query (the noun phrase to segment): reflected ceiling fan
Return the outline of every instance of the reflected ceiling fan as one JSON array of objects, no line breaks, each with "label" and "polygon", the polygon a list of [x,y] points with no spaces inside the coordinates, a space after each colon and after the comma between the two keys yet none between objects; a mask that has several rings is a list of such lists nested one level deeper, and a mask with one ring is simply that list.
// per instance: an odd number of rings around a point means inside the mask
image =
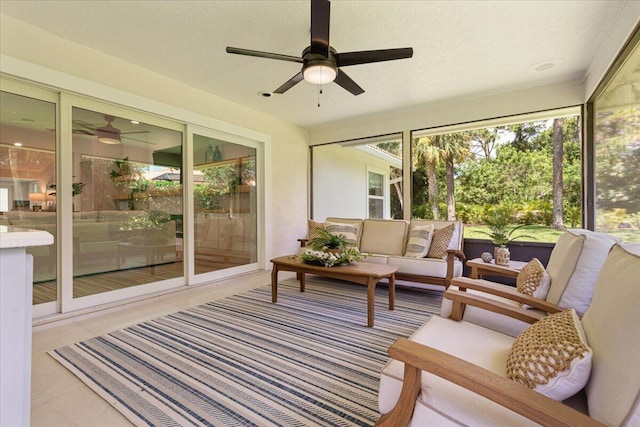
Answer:
[{"label": "reflected ceiling fan", "polygon": [[78,127],[73,130],[73,132],[87,135],[97,136],[99,142],[107,144],[120,144],[123,137],[124,138],[147,144],[152,144],[152,143],[134,138],[124,135],[146,133],[151,132],[148,130],[128,132],[123,132],[119,129],[113,126],[112,122],[115,120],[115,117],[110,115],[104,115],[104,119],[106,120],[107,124],[103,126],[98,126],[79,120],[73,120],[74,126]]},{"label": "reflected ceiling fan", "polygon": [[330,46],[329,40],[330,18],[330,0],[311,0],[311,45],[304,49],[301,57],[278,54],[231,47],[226,48],[227,53],[259,57],[299,63],[303,65],[301,71],[273,92],[281,95],[304,79],[313,84],[325,84],[333,81],[354,95],[361,95],[365,91],[340,68],[348,66],[401,59],[411,58],[413,54],[413,48],[403,48],[339,53]]}]

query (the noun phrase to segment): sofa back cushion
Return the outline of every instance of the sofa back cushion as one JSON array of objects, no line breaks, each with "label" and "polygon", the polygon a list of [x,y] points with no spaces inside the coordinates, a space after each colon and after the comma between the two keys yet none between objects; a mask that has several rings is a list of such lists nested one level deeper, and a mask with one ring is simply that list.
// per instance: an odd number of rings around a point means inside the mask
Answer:
[{"label": "sofa back cushion", "polygon": [[640,425],[640,370],[637,365],[640,358],[640,312],[637,305],[640,300],[640,256],[627,251],[616,243],[611,250],[598,276],[593,296],[593,301],[583,317],[582,322],[587,340],[594,353],[591,375],[585,390],[587,397],[590,416],[605,424],[626,427]]},{"label": "sofa back cushion", "polygon": [[361,253],[383,254],[388,255],[403,256],[408,232],[409,222],[402,220],[390,220],[366,219],[363,223],[363,228],[360,247]]}]

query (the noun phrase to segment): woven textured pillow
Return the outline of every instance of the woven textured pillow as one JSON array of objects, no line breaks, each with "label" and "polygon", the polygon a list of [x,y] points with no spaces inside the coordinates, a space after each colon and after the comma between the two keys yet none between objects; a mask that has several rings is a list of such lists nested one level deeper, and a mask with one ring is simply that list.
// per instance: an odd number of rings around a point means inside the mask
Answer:
[{"label": "woven textured pillow", "polygon": [[558,401],[562,401],[578,392],[586,385],[591,372],[592,350],[587,344],[583,329],[575,310],[571,309],[545,317],[531,326],[520,334],[515,340],[507,358],[507,377]]},{"label": "woven textured pillow", "polygon": [[332,234],[337,235],[341,235],[345,236],[346,242],[353,245],[357,245],[358,230],[358,226],[353,224],[335,223],[329,222],[325,222],[325,230]]},{"label": "woven textured pillow", "polygon": [[447,255],[447,250],[452,237],[454,232],[455,226],[453,223],[442,228],[434,230],[433,236],[427,257],[432,258],[444,259]]},{"label": "woven textured pillow", "polygon": [[[516,288],[520,293],[531,296],[538,299],[544,300],[546,297],[549,290],[551,280],[549,275],[542,264],[537,258],[534,258],[524,266],[518,275],[516,281]],[[523,308],[528,306],[521,304]]]},{"label": "woven textured pillow", "polygon": [[321,237],[319,233],[318,232],[319,229],[324,230],[325,228],[325,223],[316,222],[310,219],[309,221],[308,219],[308,239],[310,240],[312,239]]},{"label": "woven textured pillow", "polygon": [[422,258],[426,256],[429,250],[433,236],[433,225],[423,226],[417,226],[413,225],[409,233],[409,237],[406,246],[405,253],[405,257]]}]

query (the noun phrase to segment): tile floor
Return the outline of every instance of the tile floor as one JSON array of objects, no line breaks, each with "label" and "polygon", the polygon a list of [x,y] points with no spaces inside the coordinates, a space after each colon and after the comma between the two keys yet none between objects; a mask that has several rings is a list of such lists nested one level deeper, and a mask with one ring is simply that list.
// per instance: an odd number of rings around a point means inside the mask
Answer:
[{"label": "tile floor", "polygon": [[[32,377],[31,427],[103,427],[132,426],[128,420],[47,354],[49,350],[113,331],[128,326],[250,289],[270,284],[270,272],[261,272],[206,285],[164,296],[113,312],[46,329],[37,328],[33,334]],[[280,280],[288,277],[281,273]]]}]

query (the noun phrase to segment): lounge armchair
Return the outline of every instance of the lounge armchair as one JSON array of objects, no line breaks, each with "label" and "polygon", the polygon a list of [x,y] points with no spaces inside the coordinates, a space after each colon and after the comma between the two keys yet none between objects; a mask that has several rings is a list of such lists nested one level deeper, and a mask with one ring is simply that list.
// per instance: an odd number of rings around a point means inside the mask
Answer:
[{"label": "lounge armchair", "polygon": [[[637,363],[640,358],[640,281],[640,256],[627,251],[617,244],[611,250],[598,277],[591,305],[581,320],[570,310],[551,316],[533,325],[517,339],[472,323],[433,316],[409,339],[400,339],[389,348],[392,359],[382,371],[379,394],[379,404],[382,415],[376,426],[445,426],[450,425],[497,426],[611,426],[628,427],[640,425],[640,371]],[[554,369],[563,371],[549,381],[557,390],[561,389],[556,381],[568,380],[575,390],[563,389],[563,397],[548,389],[543,392],[554,396],[554,400],[506,377],[513,372],[507,368],[522,337],[530,338],[539,336],[528,332],[560,316],[570,316],[576,329],[583,328],[584,334],[576,334],[590,349],[571,361]],[[444,297],[453,299],[453,306],[460,304],[456,299],[459,292],[447,291]],[[591,367],[576,375],[577,367],[590,359]],[[550,328],[551,336],[563,328],[556,325]],[[568,401],[563,398],[576,392]]]},{"label": "lounge armchair", "polygon": [[[541,289],[542,293],[529,295],[520,292],[514,287],[491,282],[486,280],[459,277],[452,280],[450,289],[466,291],[467,296],[459,296],[466,301],[475,300],[477,304],[459,306],[464,320],[478,324],[515,337],[532,323],[548,315],[573,307],[581,317],[589,306],[598,274],[613,244],[621,242],[616,237],[603,233],[577,229],[564,232],[560,237],[553,250],[545,272],[551,282],[547,285],[548,291]],[[451,300],[443,299],[441,310],[441,317],[448,317],[452,315],[452,307]],[[521,305],[530,306],[525,310]]]}]

